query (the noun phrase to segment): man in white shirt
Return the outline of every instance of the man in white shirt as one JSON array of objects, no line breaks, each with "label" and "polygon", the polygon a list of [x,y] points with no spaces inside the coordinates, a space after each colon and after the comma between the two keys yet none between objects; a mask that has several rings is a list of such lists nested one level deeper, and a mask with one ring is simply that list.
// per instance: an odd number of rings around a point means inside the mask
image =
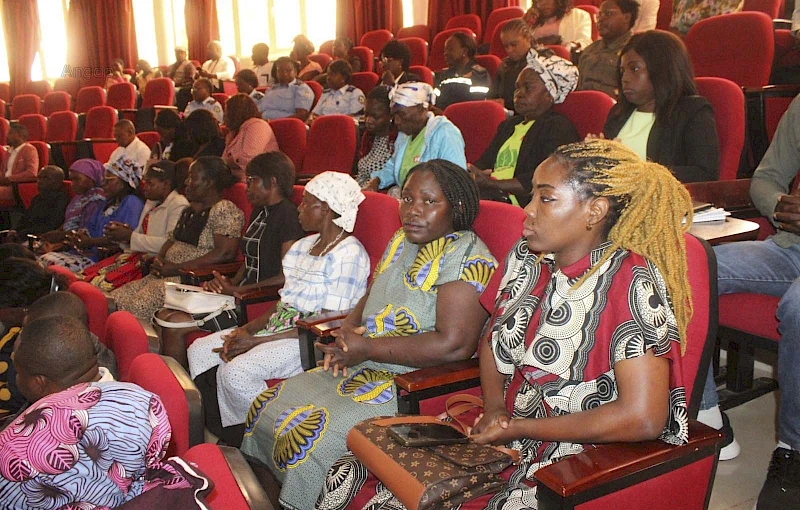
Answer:
[{"label": "man in white shirt", "polygon": [[201,109],[209,110],[214,116],[218,123],[223,124],[223,108],[211,95],[211,83],[209,79],[203,78],[198,78],[194,83],[191,90],[193,99],[194,100],[188,103],[184,111],[184,117],[188,117],[194,110]]},{"label": "man in white shirt", "polygon": [[220,80],[231,80],[235,72],[235,66],[233,61],[228,57],[222,56],[222,44],[218,41],[210,41],[207,46],[207,52],[208,60],[203,63],[198,73],[199,76],[210,80],[213,88],[218,91],[222,91]]},{"label": "man in white shirt", "polygon": [[136,136],[134,124],[129,120],[125,119],[118,122],[114,125],[114,138],[118,146],[112,153],[107,163],[117,161],[122,155],[134,161],[138,165],[144,169],[150,156],[151,150],[148,145],[143,142]]},{"label": "man in white shirt", "polygon": [[259,87],[271,85],[274,81],[271,76],[272,67],[274,63],[269,61],[269,48],[267,44],[263,43],[258,43],[253,46],[251,58],[253,62],[253,70],[257,77]]}]

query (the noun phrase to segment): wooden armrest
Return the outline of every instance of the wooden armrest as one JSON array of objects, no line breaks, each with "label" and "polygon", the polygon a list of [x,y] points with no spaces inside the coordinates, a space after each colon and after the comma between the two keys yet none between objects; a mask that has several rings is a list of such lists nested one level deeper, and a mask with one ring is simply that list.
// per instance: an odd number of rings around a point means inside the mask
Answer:
[{"label": "wooden armrest", "polygon": [[789,19],[777,19],[777,18],[772,20],[774,29],[791,29],[792,21]]},{"label": "wooden armrest", "polygon": [[116,143],[116,140],[113,138],[86,138],[86,139],[78,141],[78,142],[83,141],[94,143]]},{"label": "wooden armrest", "polygon": [[544,485],[560,496],[565,498],[594,489],[613,480],[619,479],[658,465],[674,461],[694,453],[713,448],[723,439],[723,434],[717,430],[693,420],[689,424],[689,440],[687,444],[678,446],[670,445],[659,440],[633,443],[616,443],[600,445],[576,455],[572,455],[536,471],[534,475],[538,483]]},{"label": "wooden armrest", "polygon": [[168,110],[166,109],[178,111],[178,108],[176,106],[172,105],[154,105],[153,108],[157,110]]},{"label": "wooden armrest", "polygon": [[278,285],[268,285],[251,289],[247,291],[234,293],[234,297],[239,300],[246,301],[260,300],[266,298],[278,296],[278,291],[283,287]]},{"label": "wooden armrest", "polygon": [[397,387],[409,392],[419,391],[452,383],[466,381],[480,377],[479,361],[476,357],[471,359],[453,362],[433,367],[424,368],[395,377],[395,382]]},{"label": "wooden armrest", "polygon": [[685,186],[694,200],[712,203],[717,207],[721,207],[729,211],[734,211],[744,209],[755,209],[749,194],[751,179],[736,179],[730,180],[688,183]]},{"label": "wooden armrest", "polygon": [[335,320],[342,320],[348,316],[351,310],[341,311],[320,312],[300,320],[296,321],[296,326],[302,329],[311,330],[315,325]]},{"label": "wooden armrest", "polygon": [[119,111],[117,112],[126,113],[135,113],[139,110],[135,108],[122,108],[117,110]]}]

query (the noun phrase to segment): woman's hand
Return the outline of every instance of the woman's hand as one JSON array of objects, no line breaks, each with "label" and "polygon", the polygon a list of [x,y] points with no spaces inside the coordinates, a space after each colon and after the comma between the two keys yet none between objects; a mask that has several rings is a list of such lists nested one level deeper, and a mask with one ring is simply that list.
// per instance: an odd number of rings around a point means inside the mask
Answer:
[{"label": "woman's hand", "polygon": [[516,438],[511,436],[511,432],[509,429],[512,420],[509,412],[503,407],[486,410],[476,420],[475,424],[470,432],[470,439],[479,444],[488,444],[499,445],[507,443]]},{"label": "woman's hand", "polygon": [[233,295],[238,287],[232,284],[231,284],[228,278],[222,275],[218,271],[213,271],[214,279],[209,281],[203,282],[202,286],[204,290],[220,294]]},{"label": "woman's hand", "polygon": [[180,268],[179,264],[168,262],[160,255],[152,261],[150,268],[151,273],[158,277],[178,276]]},{"label": "woman's hand", "polygon": [[337,377],[341,368],[343,376],[347,377],[347,367],[352,367],[368,359],[367,339],[362,336],[366,329],[363,325],[355,327],[346,324],[332,333],[335,339],[334,344],[325,344],[318,342],[314,344],[324,354],[323,365],[323,370],[327,371],[333,367],[333,376]]},{"label": "woman's hand", "polygon": [[468,169],[473,179],[479,188],[494,188],[493,181],[491,177],[494,169],[480,169],[471,164],[468,165]]},{"label": "woman's hand", "polygon": [[261,343],[258,338],[249,333],[244,327],[238,327],[228,334],[223,336],[224,343],[222,348],[219,352],[221,359],[227,363],[237,356],[245,353]]},{"label": "woman's hand", "polygon": [[380,181],[378,178],[371,178],[362,188],[362,190],[377,192],[378,190],[379,185]]},{"label": "woman's hand", "polygon": [[603,133],[602,132],[598,134],[591,133],[587,133],[587,134],[584,140],[586,142],[600,139],[601,140],[605,139],[605,137]]},{"label": "woman's hand", "polygon": [[104,228],[104,235],[111,241],[119,243],[130,243],[133,230],[130,225],[114,221],[112,221]]},{"label": "woman's hand", "polygon": [[85,249],[89,247],[88,242],[91,238],[88,233],[85,229],[81,229],[76,231],[71,231],[66,234],[66,243],[70,245],[76,249]]}]

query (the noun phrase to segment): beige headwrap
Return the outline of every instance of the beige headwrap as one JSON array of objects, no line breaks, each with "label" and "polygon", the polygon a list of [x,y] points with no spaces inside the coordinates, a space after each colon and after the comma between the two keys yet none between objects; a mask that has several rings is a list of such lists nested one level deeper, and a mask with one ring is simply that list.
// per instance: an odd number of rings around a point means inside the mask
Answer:
[{"label": "beige headwrap", "polygon": [[331,209],[341,216],[333,220],[335,224],[339,226],[348,232],[352,233],[356,220],[359,205],[365,198],[358,183],[348,174],[332,171],[326,171],[314,177],[305,187],[305,191],[322,201],[326,202]]},{"label": "beige headwrap", "polygon": [[577,66],[567,60],[555,55],[544,57],[540,55],[532,48],[527,55],[527,64],[526,69],[532,69],[538,74],[544,83],[555,104],[563,103],[569,93],[573,91],[577,86],[579,73]]}]

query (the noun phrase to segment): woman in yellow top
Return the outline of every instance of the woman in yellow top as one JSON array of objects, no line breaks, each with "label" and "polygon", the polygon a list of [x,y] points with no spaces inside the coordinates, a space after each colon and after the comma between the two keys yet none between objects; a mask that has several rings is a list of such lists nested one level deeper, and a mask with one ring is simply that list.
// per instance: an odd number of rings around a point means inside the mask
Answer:
[{"label": "woman in yellow top", "polygon": [[575,88],[578,78],[578,69],[572,63],[549,52],[531,50],[528,54],[528,64],[519,75],[516,81],[514,96],[514,108],[516,115],[500,124],[496,134],[489,146],[479,159],[469,168],[479,187],[482,199],[510,202],[524,207],[530,201],[531,181],[535,168],[561,145],[579,141],[579,136],[574,126],[566,117],[551,110],[554,104],[562,103],[569,93]]}]

